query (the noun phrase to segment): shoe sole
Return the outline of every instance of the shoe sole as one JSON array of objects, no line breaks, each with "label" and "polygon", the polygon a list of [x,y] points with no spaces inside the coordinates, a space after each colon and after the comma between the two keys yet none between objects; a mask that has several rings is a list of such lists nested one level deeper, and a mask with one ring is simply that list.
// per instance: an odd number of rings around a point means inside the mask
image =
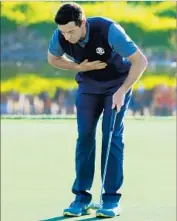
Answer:
[{"label": "shoe sole", "polygon": [[90,209],[86,211],[78,214],[74,214],[69,212],[64,212],[63,214],[64,216],[73,217],[79,217],[85,215],[91,215],[92,211],[91,209]]},{"label": "shoe sole", "polygon": [[83,214],[73,214],[69,212],[64,212],[63,214],[64,216],[73,217],[78,217],[82,215]]},{"label": "shoe sole", "polygon": [[112,217],[120,216],[120,214],[118,214],[114,216],[109,216],[102,213],[98,213],[97,212],[96,217],[107,218],[114,218]]}]

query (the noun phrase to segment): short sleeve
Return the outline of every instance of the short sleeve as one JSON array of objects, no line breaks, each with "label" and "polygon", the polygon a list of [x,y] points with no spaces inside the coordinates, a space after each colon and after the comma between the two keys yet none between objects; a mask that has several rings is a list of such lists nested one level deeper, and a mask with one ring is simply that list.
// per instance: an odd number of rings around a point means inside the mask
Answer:
[{"label": "short sleeve", "polygon": [[54,55],[55,56],[61,56],[65,53],[64,52],[59,42],[58,35],[59,30],[57,29],[56,29],[49,43],[49,48],[48,48],[50,53]]},{"label": "short sleeve", "polygon": [[125,57],[125,58],[130,56],[134,53],[136,52],[137,48],[136,44],[132,41],[130,37],[126,34],[125,30],[119,25],[114,23],[110,26],[108,36],[108,40],[109,44],[112,49],[123,57]]}]

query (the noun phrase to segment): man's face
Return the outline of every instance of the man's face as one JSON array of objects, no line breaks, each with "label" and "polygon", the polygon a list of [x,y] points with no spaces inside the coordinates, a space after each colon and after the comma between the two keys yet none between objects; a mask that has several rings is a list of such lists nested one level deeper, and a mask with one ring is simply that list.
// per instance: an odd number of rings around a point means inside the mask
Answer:
[{"label": "man's face", "polygon": [[66,40],[73,44],[77,43],[82,37],[83,31],[83,24],[79,27],[80,26],[76,26],[75,22],[71,21],[73,22],[70,22],[64,25],[58,25],[58,27],[61,32]]}]

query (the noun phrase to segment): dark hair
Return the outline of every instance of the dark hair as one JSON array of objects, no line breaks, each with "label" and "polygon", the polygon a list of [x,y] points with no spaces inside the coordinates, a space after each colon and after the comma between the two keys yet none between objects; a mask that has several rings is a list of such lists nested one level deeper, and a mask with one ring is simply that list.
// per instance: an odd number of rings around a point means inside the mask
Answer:
[{"label": "dark hair", "polygon": [[68,4],[64,4],[61,6],[56,14],[55,19],[55,23],[59,25],[64,25],[70,22],[74,21],[76,25],[80,27],[83,19],[84,17],[84,13],[82,9],[78,4],[74,3],[66,3]]}]

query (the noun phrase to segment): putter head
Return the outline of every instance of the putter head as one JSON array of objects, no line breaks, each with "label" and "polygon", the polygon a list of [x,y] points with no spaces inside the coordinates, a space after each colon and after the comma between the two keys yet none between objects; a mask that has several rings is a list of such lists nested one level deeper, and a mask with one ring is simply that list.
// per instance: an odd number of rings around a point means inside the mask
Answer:
[{"label": "putter head", "polygon": [[102,205],[101,204],[91,203],[89,207],[90,208],[94,210],[101,209],[102,207]]}]

